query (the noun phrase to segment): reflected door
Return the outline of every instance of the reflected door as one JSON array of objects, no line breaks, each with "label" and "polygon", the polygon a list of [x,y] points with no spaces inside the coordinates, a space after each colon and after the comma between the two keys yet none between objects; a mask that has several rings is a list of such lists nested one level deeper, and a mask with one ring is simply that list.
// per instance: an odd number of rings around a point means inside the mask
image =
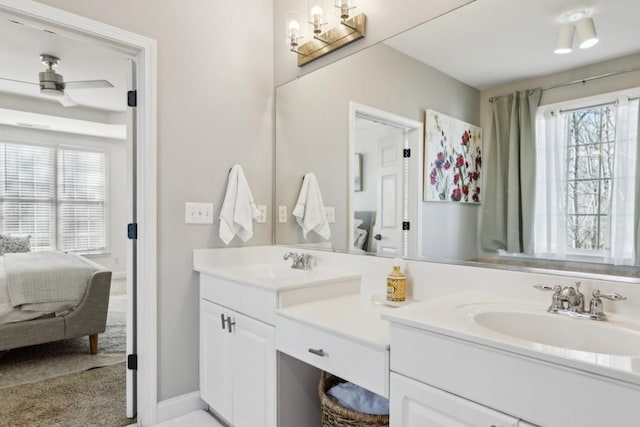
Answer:
[{"label": "reflected door", "polygon": [[404,168],[402,155],[404,142],[402,131],[395,130],[379,140],[378,151],[380,162],[380,174],[378,184],[378,213],[375,230],[375,239],[377,240],[376,251],[379,255],[394,256],[402,256],[403,233],[402,229],[403,187]]}]

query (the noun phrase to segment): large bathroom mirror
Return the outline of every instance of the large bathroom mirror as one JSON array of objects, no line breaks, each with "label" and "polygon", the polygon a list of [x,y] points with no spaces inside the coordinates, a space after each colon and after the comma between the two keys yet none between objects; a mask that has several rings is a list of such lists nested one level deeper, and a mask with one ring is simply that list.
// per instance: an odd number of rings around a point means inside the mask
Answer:
[{"label": "large bathroom mirror", "polygon": [[[569,242],[559,258],[551,251],[533,256],[483,249],[480,240],[484,201],[489,189],[486,180],[494,98],[524,90],[542,88],[538,118],[558,112],[569,115],[576,111],[583,111],[585,124],[600,121],[600,135],[621,101],[637,106],[640,84],[640,28],[635,20],[640,14],[640,2],[633,0],[556,1],[552,0],[478,0],[276,88],[275,205],[286,207],[289,217],[275,219],[275,242],[386,256],[398,256],[440,262],[479,262],[485,265],[529,267],[615,275],[626,280],[639,274],[638,262],[611,263],[602,253],[608,244],[602,237],[608,224],[605,199],[610,184],[598,184],[574,193],[586,207],[586,197],[600,201],[596,225],[582,221],[584,248]],[[425,125],[429,111],[477,130],[483,166],[471,172],[478,183],[455,202],[447,194],[442,201],[428,198],[425,190],[432,167]],[[315,173],[325,206],[333,209],[330,240],[311,233],[305,237],[290,214],[297,202],[304,174]],[[599,150],[574,150],[573,159],[587,170],[606,171],[614,158],[604,158]],[[589,35],[573,29],[575,24],[586,17],[599,41],[587,50],[579,47]],[[554,54],[567,39],[557,38],[562,25],[571,29],[570,54]],[[397,231],[392,244],[386,244],[388,228]],[[637,190],[631,183],[626,190],[630,199]],[[569,210],[576,218],[583,214]],[[410,149],[410,158],[402,157]],[[578,132],[575,127],[564,132]]]}]

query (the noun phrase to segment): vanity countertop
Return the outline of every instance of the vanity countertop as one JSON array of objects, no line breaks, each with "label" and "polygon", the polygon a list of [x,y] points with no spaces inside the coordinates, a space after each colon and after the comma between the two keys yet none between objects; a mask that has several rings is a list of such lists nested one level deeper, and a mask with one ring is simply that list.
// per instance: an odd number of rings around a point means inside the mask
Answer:
[{"label": "vanity countertop", "polygon": [[398,308],[374,303],[371,295],[361,294],[352,294],[354,295],[341,296],[293,306],[277,310],[278,315],[315,327],[360,343],[378,350],[388,350],[390,345],[389,322],[381,318],[382,313],[390,313]]},{"label": "vanity countertop", "polygon": [[[382,313],[382,318],[391,322],[474,343],[621,380],[640,385],[640,322],[627,317],[610,314],[608,321],[602,322],[547,313],[548,306],[498,295],[473,292],[462,292],[431,299],[394,310]],[[505,326],[501,332],[481,324],[475,319],[488,313],[509,313],[538,320],[519,328],[514,324]],[[589,337],[584,343],[578,338],[565,348],[561,346],[572,337],[565,331],[574,329],[588,333]],[[611,355],[605,351],[599,352],[593,348],[611,349]],[[628,339],[612,337],[620,332]],[[536,342],[534,338],[526,339],[527,336],[537,336],[542,343]]]},{"label": "vanity countertop", "polygon": [[319,268],[308,270],[291,269],[290,264],[281,263],[267,264],[246,264],[225,266],[213,265],[206,262],[194,262],[194,270],[207,275],[239,282],[248,285],[274,291],[281,291],[314,286],[343,281],[360,281],[361,275],[357,273]]}]

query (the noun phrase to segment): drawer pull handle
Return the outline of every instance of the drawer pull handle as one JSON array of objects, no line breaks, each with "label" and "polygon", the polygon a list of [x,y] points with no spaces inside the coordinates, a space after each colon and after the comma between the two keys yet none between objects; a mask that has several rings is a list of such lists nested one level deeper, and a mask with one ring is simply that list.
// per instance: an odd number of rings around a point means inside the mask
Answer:
[{"label": "drawer pull handle", "polygon": [[321,349],[316,349],[310,348],[309,347],[308,352],[318,356],[323,357],[325,356],[325,352]]}]

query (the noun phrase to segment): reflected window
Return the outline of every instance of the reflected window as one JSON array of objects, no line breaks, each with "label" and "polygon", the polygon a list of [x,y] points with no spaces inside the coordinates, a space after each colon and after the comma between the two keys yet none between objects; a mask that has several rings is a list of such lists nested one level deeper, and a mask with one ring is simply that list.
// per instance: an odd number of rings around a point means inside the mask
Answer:
[{"label": "reflected window", "polygon": [[636,171],[638,140],[638,98],[628,95],[612,94],[609,101],[603,102],[601,96],[598,101],[566,103],[542,107],[539,111],[536,126],[536,208],[534,232],[535,253],[539,256],[563,259],[584,259],[615,264],[633,264],[634,250],[634,230]]}]

